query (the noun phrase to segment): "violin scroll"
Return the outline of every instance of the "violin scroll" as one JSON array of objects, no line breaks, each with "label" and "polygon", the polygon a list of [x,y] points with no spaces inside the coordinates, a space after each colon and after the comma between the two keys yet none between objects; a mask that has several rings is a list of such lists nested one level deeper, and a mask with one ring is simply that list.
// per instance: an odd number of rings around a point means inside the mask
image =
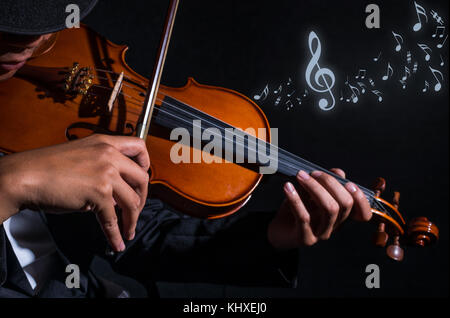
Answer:
[{"label": "violin scroll", "polygon": [[414,245],[423,247],[431,244],[437,241],[439,237],[439,231],[436,225],[431,222],[425,217],[418,217],[411,220],[408,225],[407,234],[410,240]]}]

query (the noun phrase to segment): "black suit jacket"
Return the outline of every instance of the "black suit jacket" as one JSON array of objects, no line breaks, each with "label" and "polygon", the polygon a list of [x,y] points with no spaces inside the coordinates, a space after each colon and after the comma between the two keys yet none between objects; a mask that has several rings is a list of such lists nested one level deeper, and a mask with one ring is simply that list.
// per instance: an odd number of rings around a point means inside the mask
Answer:
[{"label": "black suit jacket", "polygon": [[[160,201],[149,199],[139,218],[134,240],[126,243],[127,247],[125,252],[114,255],[109,255],[106,241],[94,215],[90,213],[75,213],[64,215],[40,214],[51,232],[56,245],[59,258],[58,270],[52,271],[51,277],[38,293],[33,292],[14,253],[2,226],[0,226],[0,297],[128,297],[127,292],[120,286],[104,278],[92,268],[92,259],[97,255],[108,260],[118,273],[134,278],[146,286],[151,296],[157,296],[154,281],[201,282],[253,286],[295,286],[298,260],[297,250],[282,252],[273,249],[267,240],[266,230],[273,213],[242,211],[226,218],[215,220],[204,220],[190,217],[176,213]],[[80,288],[67,289],[65,282],[67,275],[65,269],[68,264],[78,264],[81,273]]]}]

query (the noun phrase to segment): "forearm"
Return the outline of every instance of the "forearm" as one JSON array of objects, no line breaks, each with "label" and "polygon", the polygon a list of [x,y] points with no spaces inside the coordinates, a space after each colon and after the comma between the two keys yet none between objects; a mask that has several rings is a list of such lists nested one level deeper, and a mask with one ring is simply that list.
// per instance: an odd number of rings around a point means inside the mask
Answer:
[{"label": "forearm", "polygon": [[12,171],[7,158],[0,153],[0,224],[15,214],[19,212],[20,204],[17,199],[17,193],[15,194],[17,182],[15,186],[11,175],[13,171]]}]

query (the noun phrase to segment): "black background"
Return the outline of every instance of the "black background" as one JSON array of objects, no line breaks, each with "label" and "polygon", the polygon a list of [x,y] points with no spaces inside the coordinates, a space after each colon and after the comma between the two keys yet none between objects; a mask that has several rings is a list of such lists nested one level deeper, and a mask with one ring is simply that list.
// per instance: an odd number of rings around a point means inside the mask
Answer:
[{"label": "black background", "polygon": [[[311,57],[308,45],[309,31],[317,32],[322,45],[321,66],[331,68],[336,76],[335,96],[337,100],[335,108],[327,113],[317,107],[318,95],[310,95],[303,103],[290,110],[274,106],[273,93],[260,105],[273,127],[279,128],[279,145],[284,148],[324,167],[339,167],[347,171],[347,177],[359,184],[370,186],[376,177],[383,176],[387,181],[386,199],[390,199],[394,190],[401,191],[400,207],[405,217],[426,216],[440,227],[440,239],[437,245],[426,248],[405,247],[405,261],[399,263],[389,260],[382,249],[374,247],[370,240],[375,229],[373,225],[349,221],[330,240],[302,250],[299,289],[289,290],[228,288],[228,295],[289,297],[296,296],[448,296],[448,40],[442,50],[436,49],[437,40],[430,37],[437,25],[431,16],[420,32],[414,33],[411,28],[417,20],[413,1],[376,1],[381,10],[381,29],[365,28],[365,8],[371,1],[292,1],[183,0],[180,5],[161,83],[170,86],[183,86],[189,76],[201,83],[225,87],[241,92],[251,98],[269,84],[271,91],[291,77],[299,90],[306,88],[304,72]],[[144,76],[150,76],[168,5],[166,0],[102,0],[84,22],[115,43],[128,45],[127,63]],[[345,90],[344,79],[356,75],[359,68],[365,68],[383,93],[384,102],[378,103],[374,94],[365,93],[357,104],[339,102],[339,90]],[[246,209],[277,209],[282,200],[282,178],[271,175],[257,190]],[[214,296],[214,286],[200,286],[166,285],[161,295],[180,296]],[[418,73],[409,79],[407,89],[402,90],[400,82],[407,49],[419,63]],[[381,289],[371,291],[365,287],[365,267],[369,264],[379,264],[381,272]],[[433,89],[435,83],[427,64],[444,72],[443,89],[421,93],[425,79]],[[420,1],[421,6],[436,11],[448,22],[448,1]],[[415,43],[427,43],[433,50],[431,63],[425,63],[423,53]],[[404,36],[404,45],[401,52],[396,52],[392,30]],[[394,75],[389,81],[381,82],[388,60],[394,68]],[[381,51],[383,57],[377,64],[371,60]],[[443,57],[446,66],[439,67],[439,52]]]}]

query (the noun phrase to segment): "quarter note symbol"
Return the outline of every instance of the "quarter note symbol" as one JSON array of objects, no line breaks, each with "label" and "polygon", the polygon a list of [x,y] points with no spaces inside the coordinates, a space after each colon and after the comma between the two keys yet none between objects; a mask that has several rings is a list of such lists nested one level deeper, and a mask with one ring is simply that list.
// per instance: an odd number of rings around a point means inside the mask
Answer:
[{"label": "quarter note symbol", "polygon": [[305,89],[303,96],[303,97],[307,97],[308,93],[307,89]]},{"label": "quarter note symbol", "polygon": [[277,88],[279,89],[274,90],[274,94],[279,94],[282,90],[282,85],[281,85]]},{"label": "quarter note symbol", "polygon": [[407,63],[410,64],[411,62],[411,52],[409,51],[407,51]]},{"label": "quarter note symbol", "polygon": [[267,97],[269,93],[269,91],[268,84],[267,84],[261,94],[254,95],[254,100],[259,101],[257,100],[261,100],[264,101]]},{"label": "quarter note symbol", "polygon": [[288,79],[287,86],[290,86],[292,82],[292,79],[289,77]]},{"label": "quarter note symbol", "polygon": [[425,80],[425,85],[422,91],[422,92],[426,92],[427,91],[429,87],[429,83]]},{"label": "quarter note symbol", "polygon": [[376,62],[380,59],[382,53],[381,50],[378,56],[373,58],[373,61]]},{"label": "quarter note symbol", "polygon": [[393,69],[388,61],[387,71],[386,74],[382,77],[382,81],[383,80],[385,81],[389,79],[389,77],[393,75]]},{"label": "quarter note symbol", "polygon": [[366,70],[364,69],[360,69],[358,73],[359,74],[354,77],[357,79],[364,79],[366,74]]},{"label": "quarter note symbol", "polygon": [[287,94],[288,99],[289,98],[294,94],[296,90],[292,91],[292,92]]},{"label": "quarter note symbol", "polygon": [[427,24],[428,22],[428,17],[424,8],[416,3],[417,2],[414,2],[417,16],[418,18],[418,22],[413,26],[413,30],[416,32],[420,30],[422,28],[422,24],[421,20],[420,15],[423,15],[425,18]]},{"label": "quarter note symbol", "polygon": [[402,88],[405,89],[406,89],[406,81],[402,80],[400,80],[398,81],[402,84]]},{"label": "quarter note symbol", "polygon": [[340,94],[340,100],[342,101],[344,99],[343,94],[341,89]]},{"label": "quarter note symbol", "polygon": [[375,87],[375,84],[372,78],[369,78],[368,80],[371,86],[374,87]]},{"label": "quarter note symbol", "polygon": [[402,78],[403,82],[404,81],[410,76],[410,72],[409,68],[405,66],[405,73],[403,77]]},{"label": "quarter note symbol", "polygon": [[300,97],[298,97],[296,98],[299,105],[303,104],[302,103],[302,101]]},{"label": "quarter note symbol", "polygon": [[441,49],[446,41],[448,36],[448,33],[442,43],[438,43],[437,46],[437,48]]},{"label": "quarter note symbol", "polygon": [[425,57],[425,61],[429,61],[431,57],[430,54],[432,52],[431,47],[430,49],[427,45],[423,44],[418,44],[420,43],[416,44],[426,53]]},{"label": "quarter note symbol", "polygon": [[[398,53],[400,51],[402,46],[401,45],[403,42],[403,38],[402,36],[398,34],[393,31],[392,32],[393,36],[397,43],[397,45],[395,49]],[[401,44],[400,42],[401,40]]]},{"label": "quarter note symbol", "polygon": [[[443,82],[443,74],[439,71],[429,66],[430,69],[433,75],[437,82],[434,88],[434,89],[436,92],[440,90],[442,85],[441,86],[441,82],[442,80]],[[436,74],[441,78],[441,81],[440,82]]]},{"label": "quarter note symbol", "polygon": [[436,38],[438,36],[439,38],[443,38],[445,29],[445,26],[437,26],[436,29],[435,33],[431,36],[434,38]]},{"label": "quarter note symbol", "polygon": [[441,61],[440,66],[444,66],[444,62],[441,54],[440,57]]},{"label": "quarter note symbol", "polygon": [[378,98],[378,102],[382,102],[383,98],[382,97],[382,93],[380,91],[376,90],[372,90],[372,93],[376,95]]},{"label": "quarter note symbol", "polygon": [[361,82],[357,82],[357,83],[360,87],[361,89],[361,93],[364,94],[365,94],[366,90],[366,86],[365,84]]}]

